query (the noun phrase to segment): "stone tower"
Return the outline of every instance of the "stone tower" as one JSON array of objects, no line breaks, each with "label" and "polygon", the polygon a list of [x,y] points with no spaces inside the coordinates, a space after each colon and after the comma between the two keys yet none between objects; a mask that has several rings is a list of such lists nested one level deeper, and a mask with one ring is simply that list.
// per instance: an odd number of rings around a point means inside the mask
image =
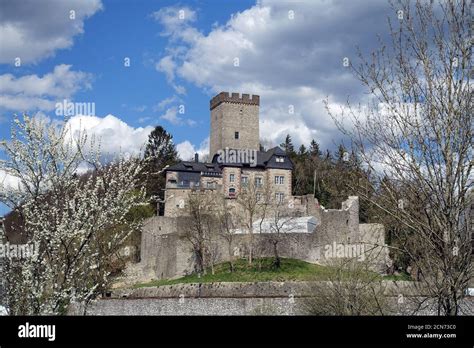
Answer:
[{"label": "stone tower", "polygon": [[259,96],[246,94],[232,93],[222,92],[211,99],[210,104],[211,118],[210,141],[210,157],[212,158],[218,151],[226,148],[235,149],[248,149],[259,150]]}]

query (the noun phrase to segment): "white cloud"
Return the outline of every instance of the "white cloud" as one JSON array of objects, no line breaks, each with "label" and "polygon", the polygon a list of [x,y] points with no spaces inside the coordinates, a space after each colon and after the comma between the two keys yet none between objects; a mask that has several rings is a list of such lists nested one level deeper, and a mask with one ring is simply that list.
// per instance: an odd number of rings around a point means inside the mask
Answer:
[{"label": "white cloud", "polygon": [[[163,26],[164,30],[161,34],[163,36],[167,36],[174,42],[181,40],[187,42],[194,42],[201,34],[194,28],[190,26],[196,19],[196,12],[188,7],[169,6],[152,13],[152,17]],[[155,65],[156,70],[165,74],[167,81],[173,88],[177,94],[182,95],[186,94],[186,90],[185,87],[175,82],[175,75],[177,66],[174,60],[175,56],[183,52],[185,48],[181,46],[167,49],[168,54],[161,58]]]},{"label": "white cloud", "polygon": [[183,31],[188,29],[195,30],[189,26],[189,25],[196,20],[196,13],[197,12],[186,6],[182,7],[176,6],[171,6],[162,8],[158,11],[152,13],[152,17],[162,25],[164,29],[162,33],[163,36],[168,36],[183,35]]},{"label": "white cloud", "polygon": [[178,108],[173,106],[173,107],[167,109],[165,113],[159,117],[159,118],[167,121],[174,125],[181,125],[185,124],[189,126],[193,126],[197,123],[193,120],[189,119],[185,119],[182,117],[178,116]]},{"label": "white cloud", "polygon": [[81,131],[85,131],[88,136],[93,136],[100,141],[102,154],[107,155],[114,155],[123,154],[138,155],[144,147],[149,135],[154,128],[150,126],[134,128],[130,126],[118,118],[109,114],[103,118],[95,116],[74,116],[69,119],[66,125],[70,130],[72,136],[76,136]]},{"label": "white cloud", "polygon": [[[101,0],[44,0],[40,1],[30,0],[19,1],[13,0],[3,0],[1,4],[0,19],[0,34],[1,40],[0,63],[14,63],[15,58],[19,57],[22,63],[36,63],[42,59],[53,56],[57,50],[71,48],[74,36],[84,33],[84,21],[103,8]],[[71,10],[75,11],[73,20],[71,18]]]},{"label": "white cloud", "polygon": [[194,146],[191,142],[187,140],[176,145],[176,148],[179,156],[182,160],[189,161],[194,160],[195,153],[199,153],[200,161],[206,161],[210,159],[208,159],[209,151],[209,138],[208,136],[198,147]]},{"label": "white cloud", "polygon": [[146,122],[147,122],[152,119],[151,117],[147,116],[146,117],[142,117],[138,119],[138,122],[141,124],[145,123]]},{"label": "white cloud", "polygon": [[[343,2],[339,1],[317,1],[310,0],[294,2],[269,0],[233,15],[224,25],[215,25],[209,33],[204,34],[191,27],[191,21],[181,26],[164,24],[166,33],[170,36],[169,45],[161,70],[172,78],[172,85],[181,78],[209,92],[209,96],[224,91],[257,94],[261,96],[261,137],[263,141],[279,144],[287,133],[291,134],[296,144],[304,143],[308,145],[313,137],[324,147],[330,147],[342,137],[324,108],[323,100],[328,96],[332,103],[344,104],[348,95],[359,101],[363,96],[363,88],[342,64],[343,57],[356,58],[355,46],[359,45],[364,52],[373,48],[377,33],[387,33],[386,16],[393,13],[387,11],[387,4],[376,0]],[[290,10],[294,12],[294,18],[288,15]],[[294,113],[289,113],[289,107],[294,107]]]},{"label": "white cloud", "polygon": [[145,105],[141,105],[133,108],[131,109],[138,112],[144,112],[147,108],[147,106]]},{"label": "white cloud", "polygon": [[154,106],[154,111],[160,111],[162,110],[169,105],[180,100],[177,96],[174,95],[170,97],[164,99]]},{"label": "white cloud", "polygon": [[155,66],[156,70],[164,73],[166,77],[168,83],[174,88],[175,92],[181,95],[186,93],[186,89],[182,86],[175,83],[175,75],[176,65],[172,58],[173,57],[168,55],[168,56],[163,57]]},{"label": "white cloud", "polygon": [[44,75],[41,77],[37,75],[29,75],[17,77],[11,74],[6,74],[0,75],[0,107],[6,109],[16,111],[26,111],[38,109],[48,111],[53,110],[56,103],[72,97],[79,89],[91,89],[92,74],[71,70],[71,65],[61,64],[56,66],[52,72]]}]

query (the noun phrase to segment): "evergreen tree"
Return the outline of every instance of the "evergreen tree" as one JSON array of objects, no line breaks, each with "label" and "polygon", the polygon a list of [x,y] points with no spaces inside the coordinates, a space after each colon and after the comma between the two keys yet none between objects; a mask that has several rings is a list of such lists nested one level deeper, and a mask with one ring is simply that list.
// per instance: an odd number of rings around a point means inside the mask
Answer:
[{"label": "evergreen tree", "polygon": [[320,157],[322,154],[321,150],[320,152],[320,147],[318,143],[313,139],[310,144],[309,152],[311,156],[311,157],[315,158],[316,157]]},{"label": "evergreen tree", "polygon": [[298,155],[302,158],[306,157],[306,156],[308,153],[306,147],[302,144],[299,149],[299,151]]},{"label": "evergreen tree", "polygon": [[342,163],[348,160],[348,158],[346,159],[347,154],[346,156],[347,151],[344,145],[342,144],[340,144],[336,153],[336,157],[337,163]]},{"label": "evergreen tree", "polygon": [[144,152],[145,168],[144,173],[147,173],[142,179],[146,188],[147,194],[150,197],[154,196],[162,199],[164,195],[163,189],[165,188],[165,177],[160,173],[167,165],[169,166],[175,164],[179,161],[178,154],[175,146],[173,142],[173,137],[162,126],[157,126],[149,135],[147,144]]},{"label": "evergreen tree", "polygon": [[290,156],[294,154],[295,154],[294,147],[291,137],[288,133],[287,135],[284,142],[280,145],[286,153]]},{"label": "evergreen tree", "polygon": [[178,156],[174,143],[173,145],[172,135],[167,132],[163,127],[157,126],[149,135],[147,144],[145,149],[144,158],[147,159],[152,159],[154,163],[158,168],[170,163],[172,162],[174,163],[178,161]]}]

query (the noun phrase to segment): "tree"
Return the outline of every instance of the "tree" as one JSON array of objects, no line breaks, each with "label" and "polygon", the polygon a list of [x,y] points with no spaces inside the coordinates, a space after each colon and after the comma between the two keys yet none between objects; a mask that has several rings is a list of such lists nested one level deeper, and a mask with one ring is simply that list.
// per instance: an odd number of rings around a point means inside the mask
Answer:
[{"label": "tree", "polygon": [[270,192],[268,183],[266,181],[261,184],[258,184],[254,181],[250,181],[246,185],[241,187],[241,191],[237,197],[237,203],[242,209],[242,217],[241,222],[247,231],[248,243],[247,241],[248,249],[248,262],[250,266],[253,260],[254,242],[254,235],[253,224],[259,216],[264,215],[264,211],[267,207],[267,204],[270,198]]},{"label": "tree", "polygon": [[348,162],[348,153],[345,146],[342,144],[341,143],[338,147],[336,154],[335,153],[336,157],[337,164],[343,164],[344,162]]},{"label": "tree", "polygon": [[329,264],[331,271],[327,282],[317,282],[315,291],[316,295],[308,298],[303,301],[302,306],[303,312],[312,315],[337,315],[341,316],[354,315],[386,315],[394,314],[394,307],[390,305],[384,292],[386,288],[380,275],[370,270],[369,261],[362,262],[351,259],[339,259]]},{"label": "tree", "polygon": [[292,142],[291,136],[288,133],[287,135],[284,142],[280,145],[283,149],[289,156],[293,156],[295,153],[294,146]]},{"label": "tree", "polygon": [[224,194],[219,194],[217,200],[216,215],[219,232],[219,234],[227,243],[229,258],[230,272],[234,272],[234,257],[233,244],[235,233],[235,224],[233,220],[233,206],[229,205],[229,201]]},{"label": "tree", "polygon": [[144,191],[136,189],[138,173],[142,170],[141,161],[135,158],[119,158],[107,164],[100,162],[101,154],[96,149],[97,143],[83,132],[76,135],[64,124],[56,125],[24,115],[21,119],[16,117],[10,141],[1,144],[7,158],[2,164],[2,169],[19,181],[18,187],[6,187],[2,192],[2,201],[21,214],[22,224],[28,243],[35,247],[35,253],[24,259],[6,259],[6,265],[2,269],[2,278],[7,279],[7,305],[11,315],[64,314],[72,301],[82,302],[86,305],[109,286],[110,276],[107,265],[111,262],[132,230],[138,227],[139,221],[127,221],[127,215],[132,208],[139,206],[144,203]]},{"label": "tree", "polygon": [[216,196],[212,190],[205,190],[199,191],[197,190],[190,193],[188,197],[187,206],[190,217],[190,222],[186,229],[185,236],[187,240],[191,243],[195,260],[195,269],[198,274],[207,274],[206,268],[210,266],[213,275],[214,273],[214,261],[216,257],[213,243],[217,235],[218,225],[218,221],[216,215]]},{"label": "tree", "polygon": [[[417,269],[420,284],[434,303],[437,314],[456,315],[460,313],[464,292],[472,275],[470,233],[466,219],[468,204],[467,194],[472,187],[473,148],[472,96],[470,74],[471,45],[469,29],[471,24],[469,0],[434,2],[417,1],[413,3],[403,0],[392,11],[398,14],[399,23],[396,29],[389,20],[392,38],[390,46],[384,45],[367,59],[360,53],[361,65],[351,67],[355,75],[370,92],[372,98],[365,107],[353,107],[350,103],[337,114],[327,107],[339,127],[352,141],[362,162],[371,170],[376,186],[382,188],[376,197],[365,197],[378,207],[380,213],[396,221],[412,237],[412,242],[403,246],[401,251],[409,257],[411,265]],[[343,126],[346,120],[352,127]],[[364,197],[364,192],[359,189],[360,196]]]},{"label": "tree", "polygon": [[[267,240],[271,243],[274,257],[273,264],[272,264],[275,269],[280,269],[281,265],[281,260],[279,252],[279,245],[283,238],[285,238],[295,228],[294,224],[295,216],[288,213],[289,210],[286,204],[272,199],[271,205],[262,216],[260,226],[260,233],[266,233]],[[262,229],[268,229],[265,231]]]},{"label": "tree", "polygon": [[167,132],[163,127],[157,126],[149,135],[144,154],[144,160],[145,162],[143,179],[148,197],[155,197],[159,200],[164,198],[165,177],[160,173],[167,165],[169,166],[178,163],[178,155],[174,144],[172,135]]},{"label": "tree", "polygon": [[308,153],[306,147],[302,144],[299,149],[298,155],[300,156],[298,157],[304,158],[306,157]]},{"label": "tree", "polygon": [[310,144],[309,152],[312,158],[316,158],[321,156],[322,154],[322,152],[320,150],[320,146],[313,138]]}]

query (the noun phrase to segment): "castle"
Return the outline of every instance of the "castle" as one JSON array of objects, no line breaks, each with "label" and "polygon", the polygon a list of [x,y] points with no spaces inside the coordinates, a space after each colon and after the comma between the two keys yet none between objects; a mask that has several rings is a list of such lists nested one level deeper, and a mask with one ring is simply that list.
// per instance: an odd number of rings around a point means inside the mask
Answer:
[{"label": "castle", "polygon": [[261,151],[259,135],[259,111],[260,99],[258,95],[249,96],[245,94],[221,92],[210,100],[211,125],[209,154],[212,158],[212,163],[200,163],[197,154],[194,162],[181,162],[165,169],[166,179],[164,216],[182,216],[186,210],[186,201],[191,190],[217,190],[224,194],[228,199],[235,199],[245,187],[251,185],[256,187],[256,195],[264,195],[265,191],[270,191],[274,199],[280,203],[291,201],[293,163],[283,150],[279,146],[266,151]]},{"label": "castle", "polygon": [[[259,113],[260,97],[255,95],[221,92],[210,100],[210,153],[213,159],[208,163],[202,163],[196,154],[194,161],[185,161],[164,169],[166,183],[164,199],[164,216],[156,216],[145,221],[142,231],[140,256],[142,261],[134,268],[143,278],[152,279],[170,278],[193,273],[196,258],[186,233],[193,222],[189,212],[189,203],[192,195],[211,194],[216,205],[222,204],[214,197],[222,197],[235,223],[231,242],[219,235],[213,240],[214,262],[224,262],[233,257],[244,257],[249,253],[248,234],[253,232],[253,246],[260,256],[273,256],[273,250],[268,241],[269,234],[275,232],[274,212],[289,218],[287,226],[277,229],[280,235],[279,246],[281,257],[295,258],[309,262],[324,264],[338,258],[352,258],[362,262],[370,257],[371,267],[380,272],[386,272],[391,263],[385,243],[383,224],[359,224],[359,200],[356,196],[347,198],[340,209],[324,209],[313,195],[292,196],[292,176],[293,164],[283,149],[276,147],[265,151],[260,147],[259,130]],[[245,219],[246,211],[239,202],[243,196],[249,196],[249,191],[254,197],[256,205],[266,207],[254,215],[252,227],[239,225]]]}]

